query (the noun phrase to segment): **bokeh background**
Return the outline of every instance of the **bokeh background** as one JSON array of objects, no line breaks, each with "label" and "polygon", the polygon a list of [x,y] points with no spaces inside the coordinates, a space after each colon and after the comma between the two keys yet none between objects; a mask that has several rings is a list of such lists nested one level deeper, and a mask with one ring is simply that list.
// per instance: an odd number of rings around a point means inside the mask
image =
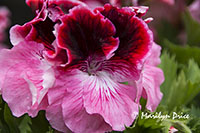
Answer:
[{"label": "bokeh background", "polygon": [[34,15],[31,9],[32,8],[30,8],[26,5],[25,0],[0,0],[0,6],[2,6],[6,7],[10,10],[10,14],[9,16],[10,22],[9,26],[6,31],[7,37],[6,35],[5,43],[3,44],[9,45],[7,46],[11,47],[11,44],[9,40],[9,31],[10,27],[11,27],[16,24],[22,25],[27,22],[33,19]]}]

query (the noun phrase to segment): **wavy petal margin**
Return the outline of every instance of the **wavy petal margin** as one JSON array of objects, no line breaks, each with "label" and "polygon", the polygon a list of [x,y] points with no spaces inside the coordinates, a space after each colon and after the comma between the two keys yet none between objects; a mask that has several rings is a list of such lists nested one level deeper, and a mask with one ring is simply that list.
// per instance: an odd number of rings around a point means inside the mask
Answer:
[{"label": "wavy petal margin", "polygon": [[2,94],[3,98],[8,104],[14,115],[18,117],[26,113],[33,117],[37,115],[37,112],[41,109],[45,109],[47,105],[47,100],[45,96],[49,88],[52,87],[55,79],[54,77],[54,73],[49,64],[43,59],[42,54],[44,47],[40,44],[32,42],[22,42],[10,50],[4,49],[0,51],[0,67],[1,65],[0,73],[1,77],[2,84],[1,82]]}]

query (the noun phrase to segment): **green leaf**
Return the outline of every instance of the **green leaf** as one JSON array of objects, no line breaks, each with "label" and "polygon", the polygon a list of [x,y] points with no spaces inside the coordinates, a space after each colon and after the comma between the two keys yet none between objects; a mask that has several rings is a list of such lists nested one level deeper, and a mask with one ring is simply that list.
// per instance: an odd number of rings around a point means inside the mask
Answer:
[{"label": "green leaf", "polygon": [[[166,52],[164,52],[161,57],[162,64],[161,62],[160,66],[163,71],[165,76],[165,80],[163,84],[161,86],[161,90],[163,93],[163,98],[161,102],[160,106],[164,106],[170,111],[171,111],[176,108],[182,108],[180,107],[186,105],[189,103],[200,93],[200,75],[199,75],[196,73],[200,73],[200,70],[198,66],[194,61],[195,60],[189,60],[189,62],[188,66],[184,66],[182,67],[183,69],[178,69],[178,64],[175,62],[175,58],[174,56],[170,57]],[[178,71],[178,70],[179,70],[179,74]]]},{"label": "green leaf", "polygon": [[197,63],[192,59],[190,59],[188,65],[184,70],[186,75],[186,78],[193,84],[197,82],[197,83],[200,82],[200,69]]},{"label": "green leaf", "polygon": [[185,93],[181,93],[179,92],[183,92],[185,91],[186,83],[187,85],[184,72],[182,71],[178,77],[178,79],[174,81],[177,81],[172,83],[174,84],[171,84],[171,87],[169,92],[168,93],[168,98],[165,100],[167,101],[166,104],[169,110],[170,111],[171,111],[176,107],[182,105],[182,100],[185,96]]},{"label": "green leaf", "polygon": [[32,132],[30,133],[46,133],[51,131],[53,129],[51,129],[49,124],[47,120],[46,121],[45,112],[44,111],[40,111],[36,117],[32,119],[32,123],[31,128]]},{"label": "green leaf", "polygon": [[178,129],[179,132],[184,133],[192,133],[192,132],[188,126],[184,123],[180,121],[176,121],[178,122],[174,122],[172,125],[177,129]]},{"label": "green leaf", "polygon": [[150,118],[146,118],[145,116],[146,114],[149,115],[151,114],[152,115],[156,113],[157,112],[152,113],[154,112],[150,112],[146,110],[147,111],[143,110],[145,111],[140,111],[138,116],[136,120],[135,119],[135,124],[131,127],[127,127],[125,131],[123,132],[128,133],[136,132],[140,133],[141,131],[141,133],[145,132],[150,133],[157,133],[157,132],[159,133],[163,127],[165,125],[162,125],[162,121],[158,120],[160,119],[154,118],[156,119]]},{"label": "green leaf", "polygon": [[163,53],[161,57],[161,64],[159,66],[163,71],[164,72],[165,80],[163,84],[161,86],[161,90],[163,94],[163,98],[162,99],[161,104],[166,105],[166,103],[168,99],[170,94],[168,93],[172,93],[173,90],[172,85],[172,83],[173,85],[177,76],[177,73],[178,65],[175,61],[175,56],[170,57],[170,56],[166,51],[164,52]]},{"label": "green leaf", "polygon": [[191,115],[195,117],[198,117],[200,120],[200,108],[196,108],[195,106],[192,106],[190,112]]},{"label": "green leaf", "polygon": [[22,120],[19,126],[19,129],[20,133],[31,133],[31,130],[30,125],[32,124],[31,119],[28,115],[25,115]]},{"label": "green leaf", "polygon": [[189,12],[190,11],[186,11],[183,15],[183,17],[184,25],[186,30],[187,36],[187,44],[192,45],[200,46],[200,24],[192,18],[192,17]]},{"label": "green leaf", "polygon": [[[175,57],[177,61],[178,62],[182,64],[186,64],[185,65],[189,63],[187,62],[191,59],[195,59],[193,60],[198,63],[200,66],[200,59],[199,61],[200,53],[200,49],[199,47],[191,46],[185,45],[187,46],[181,46],[174,44],[167,40],[165,40],[164,43],[165,46],[170,53],[171,55],[175,55]],[[200,37],[200,34],[199,35]]]},{"label": "green leaf", "polygon": [[190,111],[191,117],[192,118],[189,122],[188,125],[194,133],[200,133],[200,108],[196,108],[195,106],[192,106]]},{"label": "green leaf", "polygon": [[9,127],[10,131],[11,132],[15,133],[19,133],[18,125],[20,122],[20,120],[13,116],[7,104],[5,104],[4,113],[4,117],[5,121]]},{"label": "green leaf", "polygon": [[0,105],[0,133],[9,133],[9,131],[10,133],[9,128],[7,124],[4,119],[4,111],[5,103],[3,101],[1,95],[0,98],[0,102],[1,100]]}]

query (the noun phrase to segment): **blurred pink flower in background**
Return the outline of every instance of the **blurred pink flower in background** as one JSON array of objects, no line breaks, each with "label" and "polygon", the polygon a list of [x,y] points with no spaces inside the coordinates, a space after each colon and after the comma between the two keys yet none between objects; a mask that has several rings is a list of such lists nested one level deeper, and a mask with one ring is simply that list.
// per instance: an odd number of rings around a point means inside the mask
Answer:
[{"label": "blurred pink flower in background", "polygon": [[161,0],[153,0],[148,3],[150,8],[149,9],[146,16],[149,17],[153,17],[154,20],[150,23],[149,24],[150,29],[152,30],[154,34],[154,38],[156,41],[160,41],[160,39],[157,32],[158,32],[160,27],[164,27],[164,25],[162,24],[166,23],[171,25],[175,27],[179,27],[182,19],[182,13],[184,10],[186,6],[186,4],[184,0],[177,0],[170,4],[165,2]]},{"label": "blurred pink flower in background", "polygon": [[196,0],[189,6],[189,10],[193,18],[200,23],[200,0]]},{"label": "blurred pink flower in background", "polygon": [[0,48],[4,47],[3,46],[3,42],[6,38],[6,30],[10,24],[9,15],[10,17],[10,11],[5,7],[0,7]]},{"label": "blurred pink flower in background", "polygon": [[109,4],[91,10],[86,4],[76,0],[71,1],[69,0],[61,1],[57,0],[41,1],[26,0],[27,4],[33,8],[36,13],[36,17],[31,21],[21,26],[16,24],[10,31],[10,38],[14,47],[10,50],[4,49],[0,51],[0,86],[3,98],[8,104],[13,114],[18,117],[26,113],[33,117],[36,116],[39,110],[46,110],[46,116],[52,127],[59,131],[66,132],[103,132],[115,130],[122,131],[133,123],[141,107],[139,103],[141,96],[147,99],[147,109],[154,111],[162,98],[162,94],[159,88],[164,79],[163,73],[157,66],[160,62],[159,56],[161,48],[153,40],[153,35],[147,24],[150,20],[145,21],[141,18],[146,12],[148,8],[144,7],[125,7],[120,9]]}]

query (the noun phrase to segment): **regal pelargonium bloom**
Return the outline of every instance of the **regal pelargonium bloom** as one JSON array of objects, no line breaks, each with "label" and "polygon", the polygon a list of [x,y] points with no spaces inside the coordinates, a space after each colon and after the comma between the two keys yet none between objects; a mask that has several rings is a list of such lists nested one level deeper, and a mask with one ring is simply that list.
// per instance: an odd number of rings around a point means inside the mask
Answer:
[{"label": "regal pelargonium bloom", "polygon": [[[122,131],[128,126],[132,124],[138,114],[140,106],[139,100],[141,96],[147,98],[147,109],[154,110],[160,101],[161,95],[159,88],[160,83],[155,76],[158,71],[151,71],[153,75],[149,75],[148,66],[156,68],[156,64],[150,64],[153,62],[157,62],[160,50],[159,48],[154,48],[153,36],[146,23],[150,21],[145,21],[141,18],[147,11],[147,7],[125,7],[121,9],[107,4],[103,7],[96,8],[94,11],[85,4],[76,0],[40,0],[36,1],[30,0],[26,0],[27,4],[34,7],[37,15],[33,20],[21,26],[17,25],[11,29],[11,41],[14,46],[11,50],[4,50],[0,51],[0,66],[4,67],[0,71],[0,80],[2,88],[2,94],[5,101],[7,102],[15,116],[20,116],[25,113],[29,113],[30,116],[35,116],[40,109],[46,109],[46,116],[52,127],[61,132],[73,132],[77,133],[92,132],[103,132],[115,130]],[[146,82],[149,77],[153,77],[153,80]],[[152,87],[147,87],[151,84],[155,85]],[[14,79],[12,75],[18,75]],[[158,98],[151,98],[156,95]],[[20,99],[27,99],[25,102]],[[128,81],[128,85],[123,83]],[[151,62],[147,63],[149,58]],[[16,101],[19,103],[17,107]],[[13,82],[15,80],[19,82]]]},{"label": "regal pelargonium bloom", "polygon": [[[125,129],[125,126],[130,126],[133,122],[139,111],[139,102],[136,102],[137,94],[139,91],[135,85],[140,76],[140,71],[153,42],[152,39],[152,34],[143,20],[130,8],[119,9],[110,5],[105,5],[104,8],[99,8],[92,12],[88,8],[81,6],[74,7],[70,12],[61,19],[62,23],[58,30],[57,38],[58,40],[58,47],[66,50],[68,54],[68,65],[64,68],[56,68],[56,84],[48,92],[49,105],[46,111],[47,113],[47,118],[52,126],[57,130],[65,132],[68,128],[74,132],[102,132],[114,130],[121,131]],[[123,84],[123,82],[127,82],[131,83],[128,85]]]}]

